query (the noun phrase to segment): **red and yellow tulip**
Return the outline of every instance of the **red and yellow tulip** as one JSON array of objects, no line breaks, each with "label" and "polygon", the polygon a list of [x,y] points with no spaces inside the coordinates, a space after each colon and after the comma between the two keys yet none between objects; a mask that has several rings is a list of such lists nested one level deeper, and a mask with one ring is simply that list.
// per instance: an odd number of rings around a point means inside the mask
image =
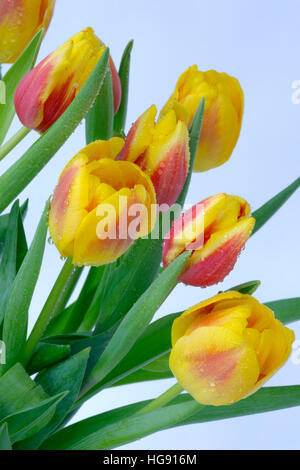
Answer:
[{"label": "red and yellow tulip", "polygon": [[49,215],[49,224],[50,234],[62,257],[73,257],[74,264],[97,266],[110,263],[119,257],[131,246],[135,239],[145,236],[152,230],[155,220],[153,209],[156,202],[154,189],[150,179],[138,166],[131,162],[115,161],[114,159],[121,149],[124,143],[123,139],[113,138],[108,141],[97,141],[89,145],[78,153],[68,164],[63,171],[54,192]]},{"label": "red and yellow tulip", "polygon": [[179,78],[173,93],[162,110],[160,116],[164,116],[170,109],[174,110],[178,119],[185,121],[190,126],[202,96],[205,98],[205,107],[203,121],[199,143],[194,166],[194,171],[205,171],[219,166],[226,162],[230,157],[236,144],[240,133],[243,111],[243,92],[237,79],[224,73],[218,73],[213,70],[202,72],[198,70],[196,64],[186,70]]},{"label": "red and yellow tulip", "polygon": [[219,193],[200,202],[184,213],[173,223],[170,232],[165,236],[163,251],[163,263],[166,268],[173,260],[185,250],[191,250],[191,255],[187,262],[184,272],[180,276],[179,280],[188,285],[204,287],[215,284],[223,280],[233,268],[241,251],[250,235],[255,223],[255,219],[249,216],[251,209],[245,200],[236,196],[230,196],[224,193]]},{"label": "red and yellow tulip", "polygon": [[[15,95],[15,106],[19,119],[25,127],[36,130],[43,133],[60,117],[76,96],[92,72],[104,51],[105,46],[97,37],[91,28],[87,28],[73,37],[46,58],[23,78],[17,88]],[[121,98],[121,88],[119,76],[110,57],[110,65],[112,74],[114,95],[114,106],[117,111]]]},{"label": "red and yellow tulip", "polygon": [[232,291],[220,294],[189,309],[174,321],[172,329],[172,349],[170,357],[170,368],[183,388],[189,392],[199,403],[206,405],[229,405],[254,393],[281,368],[291,354],[291,347],[294,340],[294,332],[281,324],[279,320],[275,319],[273,312],[251,296]]},{"label": "red and yellow tulip", "polygon": [[46,32],[52,17],[55,4],[55,0],[0,0],[0,63],[14,63],[19,56],[42,26]]},{"label": "red and yellow tulip", "polygon": [[165,117],[155,124],[155,119],[157,112],[156,108],[153,104],[147,111],[142,114],[132,126],[126,138],[124,147],[118,157],[119,160],[125,160],[134,162],[142,168],[150,177],[154,185],[158,204],[171,206],[177,199],[183,187],[187,175],[190,159],[188,130],[185,123],[181,121],[177,121],[176,116],[174,111],[168,112]]}]

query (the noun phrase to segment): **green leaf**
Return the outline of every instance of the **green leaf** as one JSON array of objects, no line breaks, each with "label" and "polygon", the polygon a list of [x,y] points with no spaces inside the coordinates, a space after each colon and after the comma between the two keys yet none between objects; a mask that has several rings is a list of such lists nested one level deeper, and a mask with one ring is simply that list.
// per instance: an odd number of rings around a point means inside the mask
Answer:
[{"label": "green leaf", "polygon": [[287,324],[296,321],[300,319],[300,298],[292,298],[273,301],[264,304],[271,309],[274,313],[277,319],[279,319],[282,323]]},{"label": "green leaf", "polygon": [[191,252],[184,252],[169,265],[156,279],[138,300],[123,319],[92,372],[87,383],[84,388],[84,393],[106,377],[109,373],[126,355],[144,331],[152,319],[156,311],[177,283],[177,280]]},{"label": "green leaf", "polygon": [[97,97],[93,106],[89,111],[86,117],[86,142],[88,144],[97,140],[108,140],[112,137],[113,133],[114,107],[114,102],[112,78],[110,68],[106,74],[99,94]]},{"label": "green leaf", "polygon": [[149,363],[143,367],[143,370],[151,372],[159,373],[164,372],[168,372],[170,371],[169,366],[169,356],[170,356],[169,352]]},{"label": "green leaf", "polygon": [[0,80],[0,105],[5,105],[6,103],[6,85],[4,81],[2,80]]},{"label": "green leaf", "polygon": [[140,369],[135,372],[125,377],[112,385],[113,387],[130,384],[149,381],[160,380],[166,379],[174,377],[171,371],[159,372],[152,372],[142,369]]},{"label": "green leaf", "polygon": [[22,359],[26,338],[28,318],[28,312],[34,290],[39,274],[42,262],[45,246],[47,230],[47,214],[49,207],[49,202],[47,202],[29,250],[15,278],[11,288],[10,293],[5,312],[3,331],[3,340],[6,345],[7,358],[6,356],[7,363],[1,367],[1,374],[14,364]]},{"label": "green leaf", "polygon": [[16,275],[17,267],[17,254],[18,232],[19,210],[19,204],[17,200],[12,207],[9,216],[4,245],[3,253],[0,266],[0,324],[2,323],[5,309],[10,290]]},{"label": "green leaf", "polygon": [[18,363],[6,372],[0,379],[0,420],[4,420],[6,416],[10,415],[36,404],[47,398],[49,398],[40,386],[37,386],[35,382],[31,379],[21,364]]},{"label": "green leaf", "polygon": [[18,272],[23,262],[28,251],[28,246],[25,233],[23,222],[22,218],[21,211],[19,211],[18,222],[18,228],[17,247],[16,268],[17,272]]},{"label": "green leaf", "polygon": [[171,330],[173,322],[181,313],[168,315],[150,324],[144,332],[139,338],[132,348],[119,364],[107,375],[103,381],[98,384],[97,390],[111,386],[116,382],[122,379],[148,364],[152,363],[155,359],[163,357],[171,350]]},{"label": "green leaf", "polygon": [[[292,386],[265,387],[249,397],[229,406],[221,406],[217,407],[207,406],[203,406],[194,416],[187,419],[182,424],[200,423],[237,417],[290,408],[300,405],[300,386],[296,385]],[[188,395],[185,395],[178,397],[181,402],[190,400],[192,398]],[[179,401],[177,398],[175,402]]]},{"label": "green leaf", "polygon": [[0,212],[2,212],[31,181],[42,169],[61,147],[83,119],[93,103],[101,88],[108,65],[109,50],[106,49],[95,68],[73,101],[68,107],[62,116],[26,151],[24,155],[7,170],[0,178]]},{"label": "green leaf", "polygon": [[27,369],[30,375],[40,371],[45,368],[48,368],[60,361],[69,357],[71,353],[71,349],[69,345],[51,344],[41,342],[43,343],[39,343],[32,358],[27,367]]},{"label": "green leaf", "polygon": [[77,423],[76,432],[77,436],[74,435],[74,428],[71,437],[67,427],[64,434],[62,430],[51,438],[44,444],[43,449],[61,449],[62,444],[65,450],[94,450],[111,449],[136,440],[163,429],[175,426],[195,413],[202,406],[193,400],[183,404],[169,406],[164,408],[147,413],[132,416],[124,418],[101,427],[95,430],[95,426],[87,427],[85,421]]},{"label": "green leaf", "polygon": [[54,432],[64,419],[75,401],[80,389],[84,375],[89,354],[89,350],[86,349],[43,372],[37,376],[36,381],[43,389],[49,395],[54,396],[62,392],[69,391],[69,392],[58,405],[51,421],[38,433],[29,440],[25,440],[24,442],[19,444],[19,448],[28,449],[36,449],[50,434]]},{"label": "green leaf", "polygon": [[85,314],[91,303],[95,292],[102,279],[105,269],[105,265],[98,267],[91,267],[87,277],[77,300],[69,306],[55,318],[50,323],[45,332],[45,336],[55,335],[65,333],[76,332],[83,319]]},{"label": "green leaf", "polygon": [[6,135],[15,114],[14,101],[14,96],[16,88],[23,77],[30,71],[34,64],[40,47],[43,36],[43,30],[41,29],[35,36],[21,55],[13,65],[9,69],[5,76],[3,77],[3,81],[6,87],[6,105],[0,105],[0,120],[1,124],[0,129],[0,145],[1,145]]},{"label": "green leaf", "polygon": [[[8,226],[9,214],[4,214],[0,216],[0,257],[2,256],[5,240],[7,228]],[[24,219],[27,212],[28,204],[28,200],[20,207],[20,211],[21,219]]]},{"label": "green leaf", "polygon": [[190,151],[190,161],[188,174],[185,183],[177,201],[177,204],[183,206],[189,187],[191,180],[196,155],[199,142],[202,125],[204,112],[205,108],[205,101],[203,96],[200,101],[199,105],[195,114],[189,130],[190,141],[189,145]]},{"label": "green leaf", "polygon": [[117,135],[121,133],[125,128],[126,119],[127,113],[128,101],[129,83],[130,67],[131,53],[133,45],[133,39],[127,45],[122,56],[119,71],[119,75],[121,83],[122,93],[122,97],[119,109],[114,118],[114,130]]},{"label": "green leaf", "polygon": [[82,271],[83,267],[74,266],[70,257],[65,262],[56,281],[38,318],[31,332],[26,345],[24,353],[23,363],[27,365],[38,343],[45,333],[47,327],[51,319],[58,315],[66,305],[74,289]]},{"label": "green leaf", "polygon": [[97,333],[104,331],[121,320],[140,297],[151,285],[158,273],[159,267],[161,260],[161,239],[138,239],[131,249],[122,257],[119,266],[112,272],[105,292],[105,296],[102,300],[99,313],[99,320],[96,329]]},{"label": "green leaf", "polygon": [[292,195],[300,186],[300,176],[296,180],[283,190],[267,202],[261,207],[252,213],[252,215],[256,220],[256,221],[252,235],[258,231],[281,207]]},{"label": "green leaf", "polygon": [[[51,436],[43,445],[43,449],[67,450],[72,449],[95,449],[120,446],[126,442],[130,442],[160,430],[175,426],[219,420],[284,409],[300,405],[300,386],[284,386],[282,387],[267,387],[263,388],[251,396],[232,405],[215,407],[198,405],[198,409],[188,417],[173,423],[168,423],[164,420],[169,413],[171,418],[176,412],[180,412],[182,417],[186,408],[180,408],[188,404],[196,407],[195,402],[189,394],[181,394],[163,408],[153,412],[132,416],[151,401],[145,401],[112,410],[84,420],[67,427]],[[149,419],[149,426],[145,425]],[[139,416],[141,420],[135,421]]]},{"label": "green leaf", "polygon": [[254,281],[249,281],[239,285],[233,287],[227,290],[228,291],[236,291],[241,293],[244,294],[252,295],[257,289],[260,285],[262,283],[258,280],[252,280]]},{"label": "green leaf", "polygon": [[8,416],[0,423],[0,429],[3,424],[7,424],[11,442],[13,444],[17,442],[30,437],[41,430],[51,419],[59,402],[68,394],[66,392],[44,400],[35,405],[12,414]]},{"label": "green leaf", "polygon": [[99,312],[104,299],[107,295],[107,288],[111,281],[111,275],[116,268],[117,262],[105,265],[101,279],[101,281],[97,287],[96,291],[95,291],[90,304],[78,329],[81,331],[87,331],[92,330],[96,323],[99,316]]},{"label": "green leaf", "polygon": [[4,423],[0,428],[0,450],[12,450],[12,448],[8,432],[8,428],[7,423]]}]

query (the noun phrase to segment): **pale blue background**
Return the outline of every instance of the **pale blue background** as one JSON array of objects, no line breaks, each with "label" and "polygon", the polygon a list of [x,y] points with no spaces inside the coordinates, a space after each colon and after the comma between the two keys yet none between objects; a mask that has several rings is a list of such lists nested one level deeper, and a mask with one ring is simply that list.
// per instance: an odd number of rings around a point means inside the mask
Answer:
[{"label": "pale blue background", "polygon": [[[245,197],[255,209],[297,177],[300,171],[299,146],[300,105],[292,104],[292,82],[300,78],[299,46],[300,42],[300,3],[296,0],[279,1],[239,0],[154,0],[150,1],[132,0],[57,0],[56,12],[40,54],[41,58],[76,32],[89,25],[95,29],[100,38],[110,46],[114,60],[118,66],[122,51],[129,39],[134,38],[128,125],[153,102],[160,108],[171,92],[179,74],[195,62],[201,70],[214,69],[232,74],[239,79],[245,93],[245,111],[241,137],[230,161],[222,167],[206,173],[194,175],[188,201],[194,203],[209,195],[223,191]],[[235,269],[222,285],[203,290],[179,286],[161,308],[160,315],[186,308],[214,294],[217,290],[253,279],[261,279],[262,285],[257,292],[258,300],[265,301],[300,295],[299,262],[300,257],[299,238],[300,231],[299,214],[300,195],[298,191],[271,222],[250,240]],[[299,448],[299,431],[300,407],[267,414],[190,426],[161,432],[124,447],[128,449],[281,449]],[[84,126],[80,127],[76,132],[35,180],[22,194],[21,198],[30,197],[29,214],[26,221],[27,236],[31,239],[45,201],[54,188],[59,174],[68,160],[84,145]],[[120,405],[156,396],[174,382],[171,380],[107,390],[87,403],[79,413],[77,420]],[[54,246],[48,245],[38,287],[31,311],[31,326],[41,307],[62,263]],[[300,383],[300,366],[290,361],[269,384],[275,385]],[[0,166],[1,171],[18,158],[36,136],[32,133]],[[299,339],[299,326],[294,325]],[[14,131],[20,125],[16,121]]]}]

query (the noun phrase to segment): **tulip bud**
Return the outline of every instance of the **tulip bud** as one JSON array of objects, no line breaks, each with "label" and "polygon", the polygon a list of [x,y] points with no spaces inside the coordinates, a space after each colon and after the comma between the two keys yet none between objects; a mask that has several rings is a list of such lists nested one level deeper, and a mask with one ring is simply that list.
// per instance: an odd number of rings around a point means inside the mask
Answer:
[{"label": "tulip bud", "polygon": [[179,280],[186,284],[195,286],[204,287],[212,285],[222,281],[232,270],[240,253],[252,231],[256,220],[249,216],[250,208],[247,202],[241,198],[222,193],[203,200],[184,213],[173,223],[170,231],[166,234],[163,249],[163,263],[166,268],[173,260],[185,250],[191,250],[192,253]]},{"label": "tulip bud", "polygon": [[176,113],[177,118],[186,122],[189,126],[192,121],[202,97],[205,97],[205,107],[201,132],[194,167],[194,171],[205,171],[219,166],[226,162],[230,157],[236,144],[240,133],[243,111],[243,92],[239,84],[238,80],[224,73],[218,73],[213,70],[205,72],[198,71],[197,66],[195,65],[186,70],[180,77],[176,85],[175,90],[161,112],[160,117],[164,116],[172,108]]},{"label": "tulip bud", "polygon": [[156,192],[157,201],[159,205],[166,205],[170,206],[175,203],[183,187],[188,171],[190,157],[189,146],[189,137],[187,128],[185,123],[181,121],[177,122],[175,112],[171,110],[162,120],[155,124],[155,119],[157,111],[154,105],[144,112],[132,126],[126,138],[124,146],[118,158],[120,160],[125,160],[134,162],[138,165],[150,176]]},{"label": "tulip bud", "polygon": [[295,337],[293,331],[283,326],[279,320],[275,319],[273,312],[251,296],[232,291],[220,294],[189,309],[174,321],[172,328],[172,349],[170,357],[170,367],[181,386],[191,394],[195,400],[204,405],[229,405],[256,392],[287,360],[291,352],[291,347]]},{"label": "tulip bud", "polygon": [[52,17],[55,4],[55,0],[0,0],[0,63],[14,63],[41,27],[46,31],[48,27]]},{"label": "tulip bud", "polygon": [[[46,131],[63,113],[73,100],[88,78],[98,62],[105,49],[104,45],[95,35],[91,28],[87,28],[73,37],[47,57],[23,78],[16,89],[15,98],[15,106],[19,119],[25,127],[37,130],[42,133]],[[120,80],[112,60],[110,57],[110,64],[112,73],[115,107],[120,105],[121,91]]]},{"label": "tulip bud", "polygon": [[150,179],[138,166],[131,162],[115,161],[114,159],[121,149],[124,143],[123,139],[113,138],[108,141],[97,141],[89,145],[78,153],[68,164],[63,171],[54,192],[49,215],[49,224],[50,234],[56,246],[63,257],[73,256],[73,264],[97,266],[110,263],[122,255],[133,243],[135,239],[145,236],[152,230],[155,220],[153,209],[156,202],[154,189]]}]

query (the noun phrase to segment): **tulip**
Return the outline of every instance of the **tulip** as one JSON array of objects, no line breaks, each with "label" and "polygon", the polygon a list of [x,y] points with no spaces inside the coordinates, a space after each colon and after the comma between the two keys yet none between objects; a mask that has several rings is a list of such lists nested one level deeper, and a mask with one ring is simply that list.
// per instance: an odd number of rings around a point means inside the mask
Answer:
[{"label": "tulip", "polygon": [[185,123],[181,121],[177,122],[175,112],[171,110],[162,120],[155,124],[155,119],[157,112],[156,108],[153,104],[147,111],[142,114],[132,126],[126,138],[124,146],[118,158],[120,160],[125,160],[134,162],[149,175],[155,188],[157,200],[162,210],[167,209],[161,205],[171,206],[177,199],[183,187],[188,171],[190,157],[189,146],[189,137],[187,128]]},{"label": "tulip", "polygon": [[190,125],[202,97],[205,97],[205,109],[199,143],[194,166],[194,171],[205,171],[219,166],[226,162],[230,157],[236,144],[240,133],[243,111],[243,92],[239,84],[238,80],[224,73],[218,73],[213,70],[202,72],[198,70],[196,64],[186,70],[180,77],[176,85],[175,90],[161,112],[160,116],[164,116],[172,108],[176,113],[177,118],[186,122]]},{"label": "tulip", "polygon": [[[153,208],[156,202],[154,189],[150,179],[135,163],[114,160],[120,151],[124,143],[123,139],[113,138],[108,141],[97,141],[89,145],[78,153],[67,165],[63,171],[54,192],[49,215],[49,224],[50,234],[62,257],[73,257],[73,263],[79,265],[88,265],[97,266],[110,263],[122,255],[133,243],[135,239],[145,236],[152,230],[155,220]],[[136,210],[140,213],[137,223]]]},{"label": "tulip", "polygon": [[[76,96],[90,75],[105,50],[105,46],[95,35],[91,28],[87,28],[73,37],[47,57],[24,77],[18,85],[15,95],[15,107],[19,118],[25,127],[36,130],[43,133],[60,117]],[[110,62],[113,82],[115,110],[120,105],[121,89],[120,81],[111,57]]]},{"label": "tulip", "polygon": [[48,27],[52,17],[55,4],[55,0],[0,0],[0,63],[14,63],[19,56],[41,27],[46,31]]},{"label": "tulip", "polygon": [[204,287],[215,284],[223,280],[233,268],[241,251],[250,235],[255,223],[255,219],[249,216],[250,208],[245,200],[236,196],[230,196],[224,193],[210,197],[197,204],[183,214],[173,223],[170,231],[166,234],[163,249],[163,263],[166,268],[173,260],[185,250],[191,250],[191,255],[179,280],[188,285]]},{"label": "tulip", "polygon": [[170,367],[180,385],[192,395],[195,400],[204,405],[229,405],[254,393],[281,368],[290,355],[292,344],[295,338],[293,331],[283,326],[279,320],[275,319],[273,312],[250,295],[242,294],[233,291],[220,294],[189,309],[174,321],[172,328],[172,350],[170,356]]}]

